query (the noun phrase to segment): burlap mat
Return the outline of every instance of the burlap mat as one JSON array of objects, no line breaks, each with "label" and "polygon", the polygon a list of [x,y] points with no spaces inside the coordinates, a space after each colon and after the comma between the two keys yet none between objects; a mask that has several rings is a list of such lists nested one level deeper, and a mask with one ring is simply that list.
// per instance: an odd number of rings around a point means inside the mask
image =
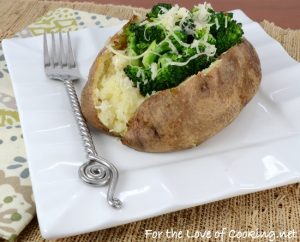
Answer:
[{"label": "burlap mat", "polygon": [[[276,241],[300,241],[300,184],[296,184],[265,191],[232,198],[176,212],[110,229],[100,231],[58,240],[55,241],[71,242],[80,241],[84,242],[97,241],[145,241],[144,233],[146,229],[165,231],[172,228],[178,231],[182,230],[201,231],[207,230],[216,231],[225,228],[243,231],[247,230],[274,231],[280,231],[295,230],[298,234],[298,238],[293,240],[286,239],[282,240],[276,239]],[[66,7],[118,17],[124,19],[129,18],[134,11],[144,14],[145,10],[126,6],[98,5],[91,3],[44,2],[40,2],[31,0],[24,1],[18,0],[0,0],[0,14],[1,18],[0,27],[0,39],[11,36],[14,33],[19,31],[32,22],[38,17],[44,14],[48,11],[60,7]],[[282,29],[267,21],[261,23],[265,30],[282,44],[291,56],[300,62],[300,30],[295,31]],[[36,217],[21,234],[17,241],[30,241],[35,242],[44,241],[40,234]],[[225,237],[225,241],[237,241],[239,240]],[[267,239],[263,238],[255,241],[267,241]],[[208,241],[219,241],[216,239],[211,239]],[[245,239],[242,241],[249,241],[252,239]]]}]

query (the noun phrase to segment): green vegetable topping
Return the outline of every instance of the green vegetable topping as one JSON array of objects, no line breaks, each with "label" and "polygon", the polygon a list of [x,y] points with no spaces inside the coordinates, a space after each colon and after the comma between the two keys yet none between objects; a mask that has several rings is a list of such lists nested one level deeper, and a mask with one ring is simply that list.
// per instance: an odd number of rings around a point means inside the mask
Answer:
[{"label": "green vegetable topping", "polygon": [[125,30],[125,34],[127,38],[127,46],[125,52],[126,55],[132,58],[131,64],[125,67],[124,71],[135,87],[139,88],[141,95],[150,95],[157,91],[175,87],[185,80],[189,76],[193,75],[206,68],[220,55],[233,46],[241,42],[243,34],[242,25],[234,20],[233,13],[215,12],[209,4],[200,4],[196,6],[190,11],[177,5],[173,6],[166,3],[159,3],[153,7],[147,15],[147,19],[140,23],[131,23]]},{"label": "green vegetable topping", "polygon": [[167,3],[161,3],[154,5],[150,12],[145,15],[149,18],[157,18],[159,14],[161,14],[167,11],[172,8],[172,5]]}]

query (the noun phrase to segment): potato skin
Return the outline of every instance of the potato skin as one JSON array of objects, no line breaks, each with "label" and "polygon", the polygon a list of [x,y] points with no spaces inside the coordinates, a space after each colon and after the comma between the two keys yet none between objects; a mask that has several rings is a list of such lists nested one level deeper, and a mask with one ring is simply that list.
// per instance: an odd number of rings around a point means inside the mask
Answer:
[{"label": "potato skin", "polygon": [[[256,52],[252,45],[245,38],[241,43],[231,48],[219,57],[219,63],[215,65],[207,72],[200,72],[187,79],[175,88],[160,91],[146,99],[138,108],[128,124],[128,130],[121,139],[123,144],[140,151],[147,152],[167,152],[180,150],[195,147],[220,131],[231,123],[255,94],[258,89],[261,78],[261,71],[260,62]],[[110,52],[104,49],[98,55],[90,71],[89,79],[82,93],[81,100],[81,104],[83,115],[90,124],[96,128],[114,136],[120,136],[116,133],[111,133],[99,119],[97,113],[95,106],[97,102],[95,91],[98,84],[99,76],[104,74],[112,56]],[[116,36],[111,40],[117,40]]]},{"label": "potato skin", "polygon": [[255,50],[249,42],[244,39],[241,43],[233,47],[219,57],[220,62],[209,70],[207,73],[201,72],[189,78],[176,87],[158,92],[144,101],[138,108],[135,114],[129,122],[127,131],[122,138],[122,143],[137,150],[147,152],[166,152],[179,150],[193,147],[198,145],[217,133],[231,123],[237,116],[245,105],[249,102],[256,92],[259,86],[261,78],[261,73],[260,62]]}]

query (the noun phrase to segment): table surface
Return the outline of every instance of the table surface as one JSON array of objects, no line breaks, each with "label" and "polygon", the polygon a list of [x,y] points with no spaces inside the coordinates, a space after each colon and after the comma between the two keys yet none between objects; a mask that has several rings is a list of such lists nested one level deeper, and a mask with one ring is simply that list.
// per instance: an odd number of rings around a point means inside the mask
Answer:
[{"label": "table surface", "polygon": [[[261,21],[265,19],[283,28],[300,29],[300,0],[234,0],[207,0],[207,2],[210,2],[214,8],[219,11],[224,10],[241,9],[251,18],[256,21]],[[93,2],[107,4],[129,5],[134,6],[140,7],[149,8],[153,5],[158,2],[169,2],[174,4],[177,3],[182,6],[188,7],[189,8],[203,1],[195,0],[154,0],[156,1],[150,0],[70,0],[68,1]]]}]

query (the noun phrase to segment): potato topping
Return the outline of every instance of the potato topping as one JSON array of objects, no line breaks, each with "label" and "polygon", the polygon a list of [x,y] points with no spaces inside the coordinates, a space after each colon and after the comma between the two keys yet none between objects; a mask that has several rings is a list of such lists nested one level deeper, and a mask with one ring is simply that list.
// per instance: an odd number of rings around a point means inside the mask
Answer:
[{"label": "potato topping", "polygon": [[98,116],[101,121],[111,132],[115,132],[122,135],[126,132],[127,128],[127,123],[133,115],[136,110],[140,104],[144,101],[145,97],[142,96],[137,88],[133,87],[133,84],[123,71],[124,67],[129,64],[130,61],[115,55],[114,55],[111,63],[106,73],[99,82],[99,85],[96,94],[99,102],[97,106],[98,111]]}]

